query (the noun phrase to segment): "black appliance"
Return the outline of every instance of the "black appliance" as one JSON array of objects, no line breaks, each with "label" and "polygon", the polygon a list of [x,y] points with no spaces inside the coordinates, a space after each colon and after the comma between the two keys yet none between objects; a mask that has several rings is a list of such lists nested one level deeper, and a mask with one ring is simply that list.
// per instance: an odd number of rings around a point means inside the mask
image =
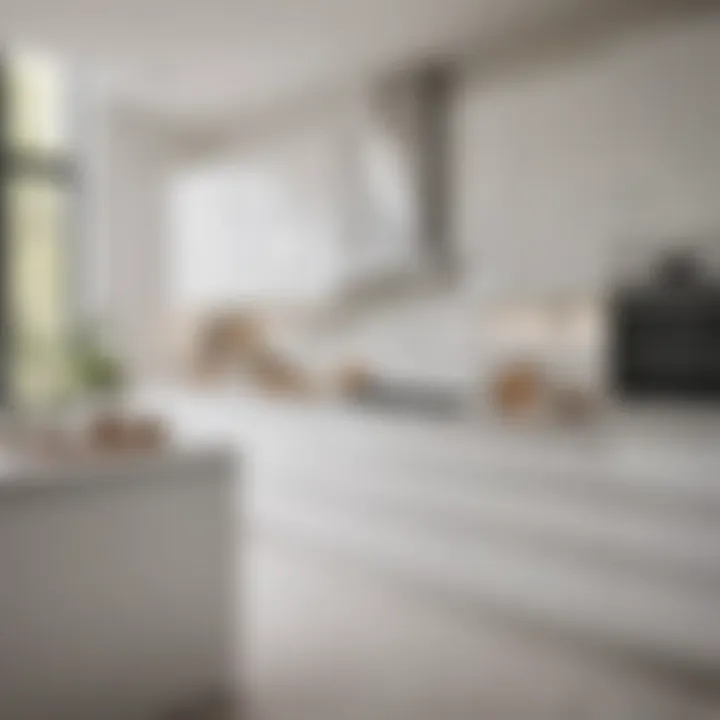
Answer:
[{"label": "black appliance", "polygon": [[615,391],[621,398],[684,400],[720,402],[720,282],[704,277],[699,266],[689,256],[672,256],[665,259],[657,269],[653,280],[644,284],[619,288],[613,300],[611,358]]}]

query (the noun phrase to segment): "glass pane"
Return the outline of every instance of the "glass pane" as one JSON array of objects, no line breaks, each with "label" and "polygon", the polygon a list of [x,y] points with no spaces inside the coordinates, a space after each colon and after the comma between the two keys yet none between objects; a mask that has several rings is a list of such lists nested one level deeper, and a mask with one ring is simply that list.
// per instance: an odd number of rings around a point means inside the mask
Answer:
[{"label": "glass pane", "polygon": [[14,396],[22,405],[41,405],[59,399],[67,388],[67,375],[64,357],[68,313],[67,234],[70,206],[69,195],[66,189],[41,179],[24,178],[12,181],[8,189],[9,197],[12,298],[12,326],[14,349],[14,360],[11,380]]},{"label": "glass pane", "polygon": [[21,53],[9,56],[8,65],[9,98],[8,127],[10,144],[18,149],[42,151],[59,151],[65,149],[69,141],[68,84],[66,74],[61,65],[42,54]]}]

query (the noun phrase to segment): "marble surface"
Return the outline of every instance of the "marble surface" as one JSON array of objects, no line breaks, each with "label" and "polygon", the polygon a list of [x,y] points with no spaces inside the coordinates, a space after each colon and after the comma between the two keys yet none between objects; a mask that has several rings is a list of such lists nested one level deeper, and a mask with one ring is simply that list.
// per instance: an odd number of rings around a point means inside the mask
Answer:
[{"label": "marble surface", "polygon": [[[244,455],[247,496],[246,644],[252,719],[275,720],[358,718],[474,720],[478,718],[597,720],[706,720],[717,717],[720,702],[706,684],[697,690],[678,673],[716,673],[720,660],[716,615],[720,594],[718,450],[712,438],[692,431],[690,443],[682,435],[683,415],[632,412],[592,428],[511,427],[479,417],[461,423],[382,414],[359,408],[277,401],[228,393],[165,391],[144,396],[149,407],[163,407],[186,438],[220,437]],[[692,426],[712,428],[713,419],[694,416]]]}]

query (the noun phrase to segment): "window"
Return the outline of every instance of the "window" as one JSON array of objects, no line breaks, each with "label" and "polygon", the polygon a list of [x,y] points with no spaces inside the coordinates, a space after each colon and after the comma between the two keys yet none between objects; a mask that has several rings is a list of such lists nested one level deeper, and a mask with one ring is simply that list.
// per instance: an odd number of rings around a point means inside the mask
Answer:
[{"label": "window", "polygon": [[259,148],[252,156],[224,159],[210,166],[183,172],[171,186],[169,200],[174,235],[173,283],[177,301],[183,306],[204,309],[231,306],[313,304],[323,300],[333,292],[339,272],[338,255],[338,200],[341,196],[335,172],[334,146],[323,136],[312,133]]},{"label": "window", "polygon": [[1,149],[0,156],[0,197],[2,204],[0,246],[3,262],[2,341],[3,347],[2,388],[3,400],[22,406],[44,406],[60,398],[68,389],[68,375],[64,358],[70,326],[72,286],[70,279],[76,172],[71,130],[72,110],[71,85],[63,68],[50,58],[36,54],[21,53],[6,55],[0,67],[2,98],[0,106]]}]

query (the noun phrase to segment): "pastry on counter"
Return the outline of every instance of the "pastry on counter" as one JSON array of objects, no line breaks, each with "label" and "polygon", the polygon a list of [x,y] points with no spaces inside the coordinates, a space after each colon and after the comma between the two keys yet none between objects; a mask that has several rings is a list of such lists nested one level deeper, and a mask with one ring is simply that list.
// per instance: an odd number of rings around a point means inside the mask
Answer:
[{"label": "pastry on counter", "polygon": [[549,389],[545,376],[540,365],[532,360],[519,360],[509,362],[501,367],[492,382],[491,393],[495,407],[505,416],[516,418],[535,415],[542,410],[548,395]]},{"label": "pastry on counter", "polygon": [[310,388],[309,380],[303,371],[298,366],[268,347],[262,347],[253,352],[247,363],[249,375],[253,383],[261,389],[272,394],[287,395],[302,395],[308,392]]},{"label": "pastry on counter", "polygon": [[167,445],[168,435],[165,424],[161,418],[151,417],[128,418],[118,414],[107,413],[99,415],[90,422],[87,431],[87,443],[91,451],[107,451],[111,452],[126,451],[142,451],[159,450]]},{"label": "pastry on counter", "polygon": [[341,367],[337,374],[337,389],[341,396],[346,397],[354,397],[369,387],[373,380],[373,376],[365,365],[355,362]]}]

